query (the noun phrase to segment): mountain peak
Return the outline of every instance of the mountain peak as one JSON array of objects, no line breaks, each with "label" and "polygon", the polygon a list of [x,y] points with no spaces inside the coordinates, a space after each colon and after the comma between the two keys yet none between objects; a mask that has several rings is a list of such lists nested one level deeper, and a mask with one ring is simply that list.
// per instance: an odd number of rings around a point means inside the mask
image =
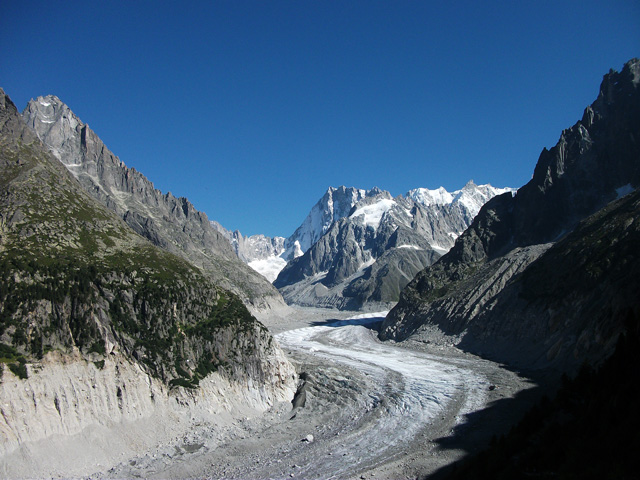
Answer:
[{"label": "mountain peak", "polygon": [[68,140],[78,136],[78,128],[84,126],[81,120],[72,112],[70,108],[55,95],[49,95],[38,97],[29,101],[22,115],[29,127],[34,130],[57,158],[68,167],[73,163],[69,163],[70,159],[77,158],[77,152],[81,145],[77,142]]},{"label": "mountain peak", "polygon": [[0,110],[5,110],[9,109],[9,110],[13,109],[17,113],[17,109],[12,101],[6,94],[2,88],[0,86]]},{"label": "mountain peak", "polygon": [[31,99],[28,103],[24,111],[32,110],[36,111],[45,121],[45,123],[50,123],[45,120],[50,120],[63,114],[69,114],[79,121],[78,117],[70,109],[59,97],[50,94],[45,96],[39,96],[35,99]]},{"label": "mountain peak", "polygon": [[424,206],[440,205],[442,206],[457,203],[464,206],[468,211],[470,219],[474,217],[479,211],[482,206],[492,197],[508,192],[515,192],[514,188],[495,188],[489,184],[481,185],[477,185],[473,180],[469,180],[462,189],[451,192],[449,192],[442,186],[437,189],[433,190],[426,188],[419,188],[408,191],[405,196]]},{"label": "mountain peak", "polygon": [[341,186],[337,188],[329,187],[324,195],[312,208],[305,220],[287,240],[285,244],[285,259],[291,259],[303,254],[325,233],[336,220],[348,216],[353,206],[368,195],[370,191],[349,187]]},{"label": "mountain peak", "polygon": [[434,261],[451,248],[455,240],[469,224],[484,202],[503,190],[486,185],[478,186],[470,182],[462,189],[450,194],[442,187],[436,190],[415,189],[405,196],[400,195],[395,198],[388,192],[376,187],[365,192],[364,197],[354,203],[348,216],[332,222],[326,232],[303,254],[290,260],[274,282],[287,301],[301,305],[330,306],[341,308],[362,308],[365,304],[382,308],[397,301],[399,292],[417,272]]},{"label": "mountain peak", "polygon": [[188,260],[205,271],[215,282],[239,295],[246,302],[264,302],[273,300],[274,304],[282,304],[282,299],[269,283],[239,260],[227,240],[210,224],[206,214],[197,210],[185,197],[177,198],[169,192],[165,194],[155,188],[152,182],[141,173],[127,166],[107,148],[97,134],[84,123],[57,96],[49,95],[30,101],[23,113],[23,120],[50,150],[92,196],[120,216],[135,231],[156,245]]},{"label": "mountain peak", "polygon": [[20,117],[17,109],[15,105],[8,95],[0,87],[0,132],[18,138],[25,143],[29,144],[38,139],[37,138],[33,131],[25,126]]}]

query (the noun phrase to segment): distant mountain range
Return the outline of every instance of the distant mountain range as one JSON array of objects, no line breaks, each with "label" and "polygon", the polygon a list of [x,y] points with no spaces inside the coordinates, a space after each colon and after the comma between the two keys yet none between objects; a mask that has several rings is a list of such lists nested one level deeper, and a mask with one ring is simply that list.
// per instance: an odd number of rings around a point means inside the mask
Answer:
[{"label": "distant mountain range", "polygon": [[216,222],[211,222],[231,243],[238,257],[262,274],[270,281],[274,281],[287,262],[303,254],[325,234],[334,222],[348,215],[355,204],[367,196],[382,192],[376,188],[370,191],[343,186],[338,188],[330,187],[320,200],[313,206],[310,212],[302,223],[289,238],[277,237],[272,238],[261,235],[245,237],[238,231],[232,232],[227,230]]},{"label": "distant mountain range", "polygon": [[435,190],[417,188],[395,198],[389,193],[378,188],[367,190],[348,187],[329,188],[294,233],[288,238],[269,238],[261,235],[243,237],[240,232],[231,232],[214,222],[217,229],[230,241],[238,256],[274,283],[289,303],[310,306],[327,306],[350,309],[379,308],[392,304],[398,300],[399,292],[421,269],[430,264],[451,248],[459,235],[466,229],[485,202],[497,195],[516,192],[510,188],[495,188],[490,185],[477,185],[471,180],[460,190],[449,192],[441,187]]},{"label": "distant mountain range", "polygon": [[484,202],[496,195],[507,192],[510,196],[511,189],[497,189],[488,185],[478,186],[471,181],[460,190],[450,193],[442,189],[431,191],[423,188],[410,191],[407,195],[394,198],[387,192],[376,189],[367,192],[363,198],[352,205],[347,214],[332,223],[323,235],[302,255],[291,260],[280,273],[274,283],[282,293],[287,302],[301,305],[338,307],[344,309],[373,309],[386,308],[398,300],[400,291],[418,271],[431,264],[452,247],[456,238],[465,230]]}]

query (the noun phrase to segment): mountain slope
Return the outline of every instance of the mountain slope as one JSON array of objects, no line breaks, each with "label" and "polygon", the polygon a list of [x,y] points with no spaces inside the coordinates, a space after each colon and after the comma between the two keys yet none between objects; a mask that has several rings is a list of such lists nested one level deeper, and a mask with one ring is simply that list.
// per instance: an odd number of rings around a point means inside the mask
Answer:
[{"label": "mountain slope", "polygon": [[[23,122],[11,100],[0,89],[0,404],[4,405],[0,422],[0,455],[8,454],[28,443],[46,438],[54,444],[89,427],[108,429],[121,422],[152,416],[154,412],[193,407],[201,394],[205,397],[201,406],[207,411],[226,393],[239,405],[261,408],[290,396],[294,372],[267,331],[247,310],[236,295],[217,286],[197,268],[182,258],[155,246],[131,230],[121,219],[90,196]],[[12,462],[1,461],[4,477]],[[165,422],[180,422],[174,414]],[[141,441],[141,445],[155,440],[151,436]]]},{"label": "mountain slope", "polygon": [[348,214],[332,223],[324,235],[303,255],[290,261],[273,284],[279,288],[288,302],[316,306],[320,305],[351,309],[385,307],[397,301],[401,289],[421,270],[432,263],[451,247],[455,239],[468,225],[482,204],[494,195],[510,189],[495,189],[489,185],[479,186],[470,181],[463,189],[450,194],[443,189],[432,191],[425,189],[413,190],[405,197],[392,198],[389,193],[378,190],[368,192],[365,198],[354,204]]},{"label": "mountain slope", "polygon": [[92,196],[122,217],[129,226],[155,244],[188,260],[204,270],[215,282],[239,295],[249,305],[255,308],[283,305],[281,297],[270,284],[243,263],[239,261],[225,238],[213,228],[205,214],[196,210],[186,198],[175,198],[171,193],[163,194],[143,175],[134,169],[130,169],[111,152],[94,132],[85,124],[58,98],[52,95],[31,100],[23,113],[25,121]]},{"label": "mountain slope", "polygon": [[[640,147],[638,143],[640,128],[640,60],[634,59],[627,63],[620,73],[612,71],[604,77],[598,97],[585,111],[581,121],[563,132],[557,145],[550,150],[543,149],[531,181],[520,189],[515,197],[504,195],[495,198],[485,205],[470,227],[458,240],[450,252],[434,265],[418,274],[403,292],[400,301],[384,322],[381,338],[404,339],[412,335],[433,339],[444,337],[474,351],[490,351],[493,356],[505,360],[551,362],[560,365],[572,365],[610,353],[610,346],[619,328],[616,312],[637,306],[637,295],[601,297],[597,290],[609,284],[607,294],[617,289],[628,294],[623,279],[615,277],[606,255],[610,253],[619,263],[638,259],[624,250],[626,239],[626,220],[619,225],[612,211],[611,225],[604,219],[595,223],[604,235],[610,227],[612,238],[583,252],[587,260],[601,259],[589,268],[575,256],[573,262],[559,262],[561,258],[580,246],[580,238],[588,234],[588,224],[577,231],[578,238],[566,233],[573,231],[581,220],[640,184]],[[618,300],[619,305],[609,308],[609,320],[605,321],[606,313],[597,308],[592,315],[584,308],[600,299],[609,305],[609,298]],[[580,284],[593,285],[590,279],[594,269],[605,273],[598,277],[604,285],[587,292],[577,289]],[[539,296],[528,277],[558,287]],[[546,275],[531,277],[542,265],[546,265]],[[558,308],[573,303],[574,309]],[[530,337],[536,339],[537,345],[531,344]]]}]

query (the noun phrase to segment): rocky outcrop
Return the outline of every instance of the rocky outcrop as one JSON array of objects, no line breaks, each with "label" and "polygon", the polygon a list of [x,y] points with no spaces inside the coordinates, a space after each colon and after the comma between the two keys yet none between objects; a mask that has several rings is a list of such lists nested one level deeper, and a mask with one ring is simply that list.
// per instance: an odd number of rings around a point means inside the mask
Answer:
[{"label": "rocky outcrop", "polygon": [[[180,422],[173,418],[177,415],[211,421],[220,413],[264,412],[279,402],[289,402],[293,396],[293,371],[282,353],[278,352],[259,364],[255,361],[244,368],[254,371],[252,375],[237,376],[232,370],[217,372],[203,379],[197,389],[170,388],[119,352],[97,360],[101,356],[88,357],[77,352],[65,354],[53,350],[38,361],[27,364],[27,378],[21,379],[6,369],[1,376],[0,396],[2,416],[0,424],[0,456],[8,454],[31,442],[47,439],[54,442],[53,435],[74,436],[88,428],[109,427],[155,416],[159,422]],[[254,340],[238,338],[238,348],[253,347]],[[174,426],[184,433],[188,429],[188,424]],[[157,439],[140,441],[150,447]]]},{"label": "rocky outcrop", "polygon": [[176,198],[171,193],[163,194],[141,173],[127,166],[107,148],[97,135],[84,123],[57,97],[51,95],[31,100],[23,113],[24,120],[52,152],[69,170],[92,196],[122,217],[131,228],[158,246],[182,257],[201,268],[218,284],[236,293],[250,306],[256,309],[282,306],[283,302],[278,293],[272,286],[253,270],[238,260],[228,242],[210,223],[206,215],[198,210],[185,198]]},{"label": "rocky outcrop", "polygon": [[[577,229],[578,223],[622,195],[631,192],[640,185],[640,94],[640,60],[634,59],[626,64],[620,73],[612,71],[604,77],[598,98],[584,113],[582,120],[562,134],[556,147],[542,152],[531,181],[514,196],[502,195],[488,202],[448,254],[416,276],[403,292],[399,303],[390,313],[382,327],[381,338],[400,340],[416,335],[426,338],[444,337],[470,350],[489,353],[497,359],[574,366],[585,360],[600,358],[610,352],[611,343],[620,329],[625,309],[636,309],[638,296],[628,284],[628,273],[618,278],[610,268],[618,263],[633,272],[637,267],[629,264],[635,257],[628,248],[635,239],[633,216],[634,196],[601,212]],[[587,238],[595,239],[593,246],[583,245]],[[600,287],[593,283],[593,278],[599,278]],[[583,285],[591,285],[593,290],[586,291]]]},{"label": "rocky outcrop", "polygon": [[273,284],[279,288],[288,303],[313,306],[329,306],[347,309],[373,309],[388,308],[398,300],[400,292],[417,273],[436,260],[452,246],[456,238],[468,225],[483,203],[496,194],[509,189],[498,190],[488,185],[478,186],[470,181],[464,188],[451,194],[442,189],[435,191],[424,189],[413,190],[405,196],[392,197],[389,193],[378,190],[375,195],[370,193],[351,208],[349,214],[331,224],[325,234],[303,255],[290,261]]},{"label": "rocky outcrop", "polygon": [[123,220],[89,195],[21,120],[15,107],[0,89],[0,411],[0,454],[35,447],[32,443],[46,439],[45,443],[65,441],[57,435],[74,435],[95,427],[118,429],[123,424],[180,407],[212,411],[228,399],[239,402],[238,411],[244,406],[263,410],[275,402],[293,397],[296,374],[265,327],[252,316],[237,296],[213,283],[212,279],[183,258],[155,246],[134,232]]}]

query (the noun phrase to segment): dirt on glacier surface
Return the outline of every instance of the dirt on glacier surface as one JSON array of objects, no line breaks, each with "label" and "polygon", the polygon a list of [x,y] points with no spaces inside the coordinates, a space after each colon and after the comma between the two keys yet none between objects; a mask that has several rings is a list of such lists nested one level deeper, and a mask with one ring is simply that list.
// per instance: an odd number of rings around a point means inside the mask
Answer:
[{"label": "dirt on glacier surface", "polygon": [[210,478],[214,479],[311,478],[378,479],[421,478],[488,444],[493,434],[505,432],[536,396],[533,382],[497,364],[460,351],[454,347],[414,342],[399,344],[378,341],[375,328],[385,313],[361,314],[318,309],[293,309],[288,318],[281,315],[264,322],[274,334],[300,374],[299,392],[293,404],[281,404],[262,416],[241,419],[220,427],[205,424],[179,440],[122,463],[108,471],[96,472],[90,478]]}]

